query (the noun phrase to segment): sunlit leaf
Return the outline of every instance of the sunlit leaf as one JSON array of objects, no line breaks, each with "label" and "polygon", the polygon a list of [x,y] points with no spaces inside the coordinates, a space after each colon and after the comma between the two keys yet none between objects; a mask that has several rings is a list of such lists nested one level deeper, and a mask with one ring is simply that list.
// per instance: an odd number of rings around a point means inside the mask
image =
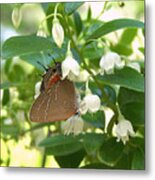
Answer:
[{"label": "sunlit leaf", "polygon": [[116,70],[115,73],[110,75],[106,75],[106,74],[102,76],[98,76],[98,78],[106,84],[113,84],[120,85],[120,86],[128,88],[136,91],[143,92],[144,92],[144,77],[139,73],[135,70],[131,68],[127,67],[124,68],[120,70]]},{"label": "sunlit leaf", "polygon": [[[64,59],[66,52],[66,47],[67,45],[66,40],[63,44],[63,46],[61,49],[57,47],[53,40],[36,36],[16,36],[18,37],[13,37],[7,40],[4,44],[2,48],[2,55],[4,59],[12,58],[15,56],[20,56],[21,59],[24,60],[29,63],[36,67],[38,69],[43,70],[39,63],[38,62],[38,61],[47,66],[48,65],[50,64],[53,58],[57,60],[57,59],[61,60]],[[16,48],[13,47],[17,46],[16,47]]]},{"label": "sunlit leaf", "polygon": [[71,154],[80,150],[81,148],[82,150],[82,145],[80,141],[79,142],[79,137],[75,136],[77,137],[70,136],[59,135],[55,136],[52,136],[47,138],[40,142],[40,146],[46,147],[46,153],[51,155],[60,156],[64,156],[70,154]]},{"label": "sunlit leaf", "polygon": [[123,32],[123,33],[120,40],[120,43],[124,44],[128,44],[128,45],[132,42],[135,37],[137,33],[137,29],[131,28],[127,29]]},{"label": "sunlit leaf", "polygon": [[42,53],[45,52],[51,51],[52,47],[52,43],[48,40],[46,38],[35,36],[15,36],[17,37],[12,37],[5,41],[2,48],[2,57],[5,59],[11,58],[15,56],[19,56],[23,55],[32,54],[38,52]]},{"label": "sunlit leaf", "polygon": [[144,23],[140,21],[132,19],[117,19],[115,20],[110,21],[106,23],[105,23],[94,32],[86,38],[87,40],[90,39],[95,39],[107,34],[123,28],[144,28]]}]

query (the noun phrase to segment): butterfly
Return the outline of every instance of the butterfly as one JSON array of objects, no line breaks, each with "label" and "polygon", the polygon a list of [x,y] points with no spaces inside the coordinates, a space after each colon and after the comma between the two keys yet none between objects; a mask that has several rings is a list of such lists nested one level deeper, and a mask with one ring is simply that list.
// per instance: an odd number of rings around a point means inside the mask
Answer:
[{"label": "butterfly", "polygon": [[64,120],[68,119],[68,118],[77,113],[77,98],[74,85],[73,82],[72,82],[67,79],[62,80],[61,77],[62,76],[61,63],[57,62],[55,62],[55,66],[53,67],[45,68],[46,72],[43,76],[43,78],[40,89],[40,94],[35,101],[31,108],[30,113],[30,117],[31,121],[36,122],[52,122]]}]

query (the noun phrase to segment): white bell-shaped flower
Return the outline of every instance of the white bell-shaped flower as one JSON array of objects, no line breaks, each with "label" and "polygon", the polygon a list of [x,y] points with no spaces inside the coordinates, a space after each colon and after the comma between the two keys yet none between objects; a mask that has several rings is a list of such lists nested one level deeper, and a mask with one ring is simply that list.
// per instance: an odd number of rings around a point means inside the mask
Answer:
[{"label": "white bell-shaped flower", "polygon": [[90,76],[91,75],[87,72],[89,71],[83,70],[81,70],[77,80],[79,82],[84,82],[88,81],[88,80]]},{"label": "white bell-shaped flower", "polygon": [[67,135],[71,134],[76,135],[80,134],[83,130],[84,122],[80,116],[78,115],[73,115],[73,116],[69,118],[69,119],[64,122],[62,122],[61,127],[62,130],[65,135]]},{"label": "white bell-shaped flower", "polygon": [[80,72],[78,76],[72,75],[71,74],[69,78],[71,81],[78,82],[87,82],[90,76],[90,74],[85,70],[80,70]]},{"label": "white bell-shaped flower", "polygon": [[101,100],[100,100],[99,96],[89,93],[91,94],[87,94],[81,102],[80,105],[79,110],[81,114],[85,114],[87,111],[91,113],[93,113],[97,112],[100,108],[101,104]]},{"label": "white bell-shaped flower", "polygon": [[113,52],[108,52],[106,55],[102,56],[102,57],[99,64],[101,69],[101,74],[104,74],[106,72],[107,74],[111,74],[114,73],[114,68],[120,69],[124,67],[125,63],[123,61],[122,62],[120,57],[117,53]]},{"label": "white bell-shaped flower", "polygon": [[115,131],[117,138],[118,143],[120,140],[124,143],[122,144],[127,144],[125,143],[129,140],[129,136],[134,137],[135,135],[135,133],[132,125],[130,121],[123,119],[125,120],[120,120],[118,124],[117,123]]},{"label": "white bell-shaped flower", "polygon": [[64,40],[64,31],[62,26],[57,18],[55,17],[53,21],[52,34],[54,40],[58,47],[61,48],[62,45]]},{"label": "white bell-shaped flower", "polygon": [[80,67],[78,63],[73,57],[70,51],[68,54],[67,52],[67,56],[65,60],[63,61],[61,66],[62,70],[62,79],[65,79],[67,77],[69,80],[74,81],[76,77],[77,79],[80,73]]},{"label": "white bell-shaped flower", "polygon": [[21,8],[19,7],[15,7],[12,12],[12,22],[13,24],[16,29],[18,28],[21,22],[22,18]]},{"label": "white bell-shaped flower", "polygon": [[35,99],[39,96],[40,92],[41,83],[43,82],[40,81],[36,83],[35,86],[35,94],[34,99]]}]

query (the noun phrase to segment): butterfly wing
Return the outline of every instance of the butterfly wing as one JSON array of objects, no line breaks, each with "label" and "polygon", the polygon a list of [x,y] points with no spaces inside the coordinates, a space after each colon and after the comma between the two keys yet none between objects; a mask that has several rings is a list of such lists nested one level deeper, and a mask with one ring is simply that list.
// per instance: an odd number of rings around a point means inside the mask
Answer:
[{"label": "butterfly wing", "polygon": [[30,119],[34,122],[51,122],[63,120],[67,119],[77,112],[77,103],[75,90],[74,85],[73,83],[66,79],[62,81],[59,81],[52,86],[48,91],[43,91],[36,100],[33,105],[30,112]]}]

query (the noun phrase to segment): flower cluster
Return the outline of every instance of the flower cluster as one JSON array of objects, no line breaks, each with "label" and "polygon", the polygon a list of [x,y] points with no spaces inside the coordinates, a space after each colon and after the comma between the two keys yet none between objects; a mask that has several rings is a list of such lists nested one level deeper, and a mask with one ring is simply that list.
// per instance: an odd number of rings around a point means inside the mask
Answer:
[{"label": "flower cluster", "polygon": [[[61,78],[62,80],[67,79],[74,82],[82,82],[86,83],[85,94],[81,101],[81,96],[78,104],[78,114],[71,116],[69,119],[62,123],[62,130],[65,135],[73,134],[77,135],[83,131],[84,122],[81,116],[87,113],[95,113],[100,110],[105,109],[101,105],[101,101],[100,97],[96,94],[92,93],[88,86],[89,81],[94,79],[92,77],[100,73],[100,75],[109,74],[113,74],[115,71],[115,69],[122,69],[125,65],[136,70],[136,71],[140,72],[140,65],[135,62],[128,62],[123,59],[120,55],[115,52],[109,51],[102,56],[99,62],[99,70],[93,71],[95,70],[89,69],[85,70],[80,68],[86,63],[82,61],[80,66],[79,62],[74,58],[74,55],[71,50],[71,42],[69,41],[66,55],[65,59],[61,62],[62,77]],[[130,121],[126,120],[119,112],[120,115],[118,121],[120,122],[116,126],[115,133],[117,137],[117,141],[121,141],[125,144],[129,140],[129,136],[133,137],[135,134],[134,130]],[[59,48],[61,48],[63,44],[64,40],[64,30],[58,18],[61,15],[57,13],[58,4],[57,4],[54,11],[54,16],[52,24],[52,36],[54,41]],[[37,33],[38,36],[46,37],[46,34],[41,25]],[[38,82],[35,89],[36,93],[35,98],[37,98],[40,92],[39,90],[40,82]],[[15,15],[18,12],[14,12]]]}]

